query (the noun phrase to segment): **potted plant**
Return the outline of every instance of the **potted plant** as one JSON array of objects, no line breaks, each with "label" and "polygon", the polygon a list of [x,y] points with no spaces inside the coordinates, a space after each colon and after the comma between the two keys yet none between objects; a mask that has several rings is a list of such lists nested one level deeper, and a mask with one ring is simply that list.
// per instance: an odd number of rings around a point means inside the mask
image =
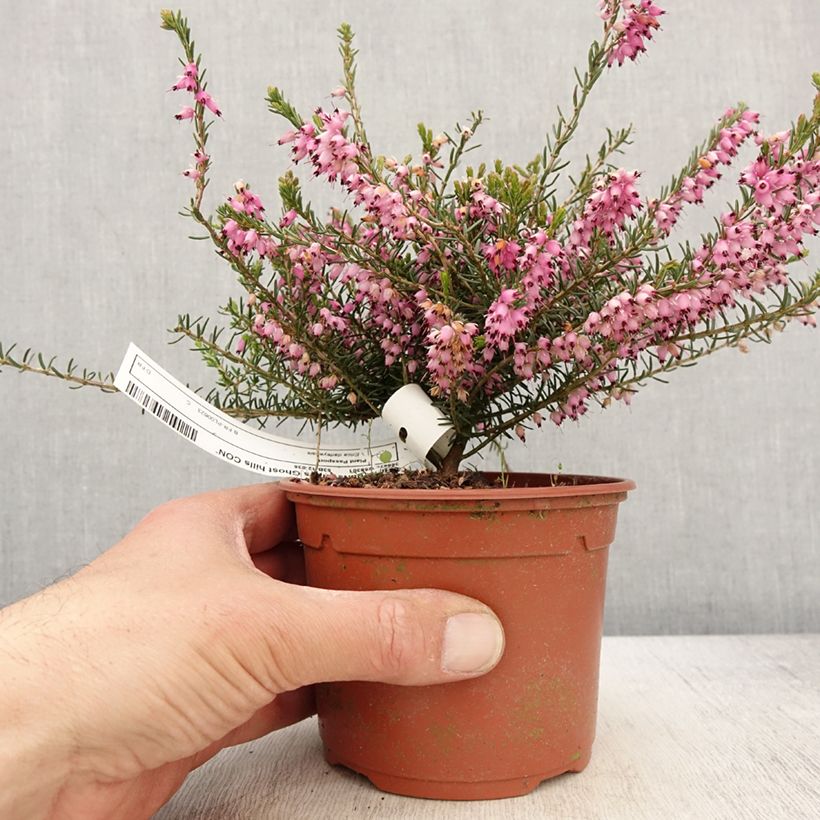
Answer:
[{"label": "potted plant", "polygon": [[[226,305],[227,333],[182,315],[176,328],[217,372],[217,386],[207,397],[217,409],[242,419],[302,418],[316,426],[359,427],[383,415],[426,470],[352,476],[314,475],[285,484],[296,509],[310,583],[331,588],[440,587],[471,595],[490,605],[504,623],[507,645],[501,664],[481,679],[419,689],[356,682],[324,684],[317,693],[320,723],[328,759],[362,772],[381,788],[417,796],[470,799],[522,795],[545,778],[586,766],[593,743],[606,564],[619,504],[634,484],[624,480],[585,476],[508,474],[478,472],[475,460],[508,436],[522,438],[541,424],[577,421],[591,406],[630,401],[638,388],[719,350],[768,340],[793,320],[812,326],[820,292],[820,274],[799,282],[792,266],[805,255],[803,240],[820,223],[820,99],[787,130],[767,137],[758,132],[758,115],[741,104],[725,112],[689,161],[655,197],[645,199],[637,189],[638,172],[616,167],[612,160],[629,141],[629,129],[612,132],[569,184],[562,178],[563,156],[593,86],[604,72],[642,54],[664,12],[650,0],[603,0],[603,34],[592,46],[572,93],[572,107],[559,117],[543,151],[526,165],[463,166],[484,117],[480,111],[441,135],[419,124],[419,156],[398,158],[379,154],[370,147],[355,90],[356,54],[349,26],[338,29],[344,78],[330,105],[305,118],[276,87],[267,89],[268,108],[288,122],[279,142],[343,195],[341,206],[322,219],[304,198],[295,173],[278,180],[283,215],[272,220],[254,189],[243,181],[213,214],[202,209],[211,164],[208,142],[211,125],[220,115],[186,21],[178,12],[162,11],[162,26],[180,38],[183,69],[172,89],[191,96],[175,117],[193,126],[192,196],[186,212],[237,275],[244,294]],[[672,249],[668,239],[684,207],[698,203],[747,141],[757,143],[757,156],[740,171],[738,196],[698,244]],[[110,378],[0,348],[0,364],[113,390]]]}]

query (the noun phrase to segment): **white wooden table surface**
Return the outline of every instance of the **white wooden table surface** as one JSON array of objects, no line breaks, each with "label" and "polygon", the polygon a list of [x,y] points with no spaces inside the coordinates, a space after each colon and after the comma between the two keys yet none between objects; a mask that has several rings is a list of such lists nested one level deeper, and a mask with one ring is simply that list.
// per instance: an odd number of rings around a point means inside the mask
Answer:
[{"label": "white wooden table surface", "polygon": [[529,796],[504,800],[461,803],[404,798],[379,792],[363,777],[324,763],[315,718],[250,744],[226,750],[188,778],[184,786],[156,817],[204,820],[258,818],[290,820],[365,818],[499,818],[525,818],[657,820],[820,819],[820,635],[773,636],[614,637],[604,639],[597,739],[588,769],[544,782]]}]

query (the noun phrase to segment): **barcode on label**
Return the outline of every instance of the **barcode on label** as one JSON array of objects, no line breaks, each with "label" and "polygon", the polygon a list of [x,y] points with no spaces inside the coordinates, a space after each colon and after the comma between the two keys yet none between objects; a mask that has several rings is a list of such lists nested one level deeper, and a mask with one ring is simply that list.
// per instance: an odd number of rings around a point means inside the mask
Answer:
[{"label": "barcode on label", "polygon": [[129,381],[126,388],[126,393],[137,402],[146,410],[154,415],[163,422],[193,442],[196,442],[198,432],[196,427],[183,420],[163,404],[133,382]]}]

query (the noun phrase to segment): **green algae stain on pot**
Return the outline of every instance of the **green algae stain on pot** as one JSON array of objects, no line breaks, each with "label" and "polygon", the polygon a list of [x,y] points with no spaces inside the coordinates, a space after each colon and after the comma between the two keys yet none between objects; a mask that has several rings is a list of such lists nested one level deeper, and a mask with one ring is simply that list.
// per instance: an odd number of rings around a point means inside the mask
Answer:
[{"label": "green algae stain on pot", "polygon": [[378,588],[386,588],[399,583],[406,584],[411,580],[411,570],[405,559],[397,560],[392,560],[379,556],[360,556],[359,563],[367,567],[371,582]]},{"label": "green algae stain on pot", "polygon": [[434,724],[428,727],[428,731],[433,739],[435,744],[441,752],[448,753],[457,751],[459,743],[459,733],[457,728],[453,722],[443,724]]},{"label": "green algae stain on pot", "polygon": [[470,514],[470,519],[477,520],[494,521],[500,517],[497,512],[493,510],[476,510]]},{"label": "green algae stain on pot", "polygon": [[469,517],[474,520],[495,521],[499,519],[499,511],[500,503],[496,501],[480,501],[476,503]]},{"label": "green algae stain on pot", "polygon": [[562,712],[567,714],[576,712],[578,705],[578,699],[576,690],[573,684],[560,676],[555,676],[547,681],[547,695],[551,709],[557,709]]},{"label": "green algae stain on pot", "polygon": [[547,678],[541,677],[528,683],[513,712],[513,724],[526,736],[537,739],[543,735],[543,726],[545,715],[552,714],[570,715],[577,709],[577,696],[571,685],[559,675]]},{"label": "green algae stain on pot", "polygon": [[524,694],[520,698],[514,709],[514,721],[517,726],[526,729],[542,722],[543,716],[543,708],[546,700],[543,693],[545,681],[540,679],[527,683]]}]

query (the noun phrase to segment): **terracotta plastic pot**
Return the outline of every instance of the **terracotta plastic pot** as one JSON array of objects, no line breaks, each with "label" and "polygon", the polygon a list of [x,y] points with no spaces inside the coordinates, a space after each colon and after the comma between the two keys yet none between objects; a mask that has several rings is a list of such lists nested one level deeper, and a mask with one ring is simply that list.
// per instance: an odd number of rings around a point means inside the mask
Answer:
[{"label": "terracotta plastic pot", "polygon": [[356,681],[319,685],[316,706],[327,760],[366,775],[379,789],[405,795],[443,799],[488,799],[527,794],[543,780],[568,771],[580,771],[588,764],[595,731],[599,661],[608,548],[614,537],[618,506],[635,483],[611,478],[517,474],[503,490],[391,490],[336,488],[284,481],[288,497],[295,503],[300,541],[304,542],[308,584],[323,588],[361,590],[432,587],[455,591],[483,601],[495,611],[505,627],[506,651],[498,666],[482,678],[416,688]]}]

